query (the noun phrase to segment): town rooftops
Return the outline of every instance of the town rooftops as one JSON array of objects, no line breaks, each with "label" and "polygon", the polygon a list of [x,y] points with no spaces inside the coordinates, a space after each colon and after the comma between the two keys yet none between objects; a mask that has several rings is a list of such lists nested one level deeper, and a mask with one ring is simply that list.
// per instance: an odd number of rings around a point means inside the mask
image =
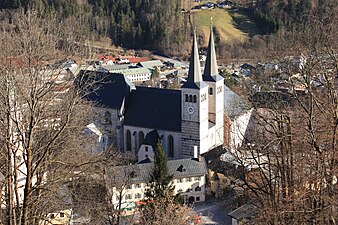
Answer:
[{"label": "town rooftops", "polygon": [[123,64],[119,65],[107,65],[101,66],[99,70],[108,71],[113,73],[117,73],[122,74],[126,76],[131,76],[141,74],[150,74],[151,72],[148,68],[138,67],[131,67],[130,69],[130,64]]},{"label": "town rooftops", "polygon": [[133,58],[128,58],[129,62],[132,63],[138,63],[146,61],[150,60],[149,59],[148,57],[131,57]]},{"label": "town rooftops", "polygon": [[129,99],[126,105],[125,118],[124,124],[127,125],[137,127],[141,127],[160,130],[166,130],[180,132],[181,130],[181,92],[178,90],[174,90],[154,88],[137,86],[136,90],[132,91]]},{"label": "town rooftops", "polygon": [[118,70],[124,69],[128,69],[131,64],[119,64],[115,65],[102,65],[98,68],[101,69],[103,69],[109,71],[114,71],[114,72]]},{"label": "town rooftops", "polygon": [[162,67],[163,65],[163,63],[159,60],[153,60],[149,61],[146,61],[138,63],[142,66],[142,67],[150,69],[154,69],[154,67]]},{"label": "town rooftops", "polygon": [[[152,170],[153,163],[143,163],[141,164],[137,164],[133,165],[125,166],[114,167],[107,170],[113,172],[108,172],[107,175],[111,180],[114,184],[114,182],[118,183],[123,182],[131,184],[132,183],[144,183],[148,182],[150,174]],[[190,159],[169,160],[168,163],[169,174],[172,174],[174,179],[189,177],[202,176],[208,173],[207,165],[205,160],[203,157],[199,159],[188,158]]]},{"label": "town rooftops", "polygon": [[230,217],[235,219],[239,221],[243,220],[244,219],[249,219],[257,213],[257,206],[252,204],[245,204],[240,207],[236,209],[228,214]]}]

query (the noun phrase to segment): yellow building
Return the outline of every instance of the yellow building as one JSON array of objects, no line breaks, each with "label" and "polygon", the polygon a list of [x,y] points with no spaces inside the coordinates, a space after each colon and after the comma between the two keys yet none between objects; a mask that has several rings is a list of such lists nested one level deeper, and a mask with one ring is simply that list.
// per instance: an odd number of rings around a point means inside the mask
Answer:
[{"label": "yellow building", "polygon": [[55,212],[51,213],[48,214],[45,220],[41,220],[39,223],[39,225],[70,225],[71,216],[72,212],[71,210],[67,209],[68,210],[63,210],[59,212]]}]

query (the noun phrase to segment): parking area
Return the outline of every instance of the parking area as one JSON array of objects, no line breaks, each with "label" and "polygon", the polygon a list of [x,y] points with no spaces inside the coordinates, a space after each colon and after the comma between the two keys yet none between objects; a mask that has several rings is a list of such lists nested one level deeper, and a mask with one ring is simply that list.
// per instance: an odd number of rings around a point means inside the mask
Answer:
[{"label": "parking area", "polygon": [[222,207],[222,203],[218,201],[211,201],[207,202],[201,203],[195,205],[194,210],[194,211],[202,216],[202,224],[209,225],[231,225],[231,219],[228,215],[229,211],[226,208]]}]

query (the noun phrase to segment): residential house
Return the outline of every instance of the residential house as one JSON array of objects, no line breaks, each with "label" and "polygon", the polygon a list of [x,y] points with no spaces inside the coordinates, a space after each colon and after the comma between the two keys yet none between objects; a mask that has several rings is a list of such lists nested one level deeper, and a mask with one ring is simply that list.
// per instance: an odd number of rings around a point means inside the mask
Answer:
[{"label": "residential house", "polygon": [[[110,168],[106,170],[106,174],[108,182],[107,185],[111,192],[112,196],[112,201],[116,209],[118,209],[121,203],[122,208],[131,210],[135,205],[136,203],[146,199],[145,193],[147,192],[149,178],[152,168],[152,163],[145,159],[144,163],[133,165]],[[191,158],[168,161],[169,174],[173,174],[173,179],[172,183],[175,187],[173,195],[180,193],[181,194],[185,202],[201,202],[205,201],[205,196],[206,176],[208,172],[205,158],[199,157],[197,158]]]},{"label": "residential house", "polygon": [[49,213],[44,220],[40,220],[39,225],[70,225],[71,223],[72,210],[68,209],[67,210],[63,210],[58,212]]}]

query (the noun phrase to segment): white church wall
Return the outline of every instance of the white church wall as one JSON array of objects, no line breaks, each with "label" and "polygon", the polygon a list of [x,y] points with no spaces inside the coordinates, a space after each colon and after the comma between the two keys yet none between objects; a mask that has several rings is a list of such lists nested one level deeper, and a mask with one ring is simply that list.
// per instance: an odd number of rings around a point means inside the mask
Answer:
[{"label": "white church wall", "polygon": [[142,145],[139,150],[138,153],[138,160],[139,162],[148,158],[152,161],[154,160],[154,151],[152,146],[150,145]]},{"label": "white church wall", "polygon": [[[129,126],[125,125],[124,128],[124,152],[128,153],[128,152],[135,157],[139,156],[138,155],[139,147],[141,147],[141,144],[139,138],[139,133],[142,131],[144,134],[144,141],[145,139],[147,134],[153,130],[153,129],[137,127]],[[177,159],[181,158],[180,148],[181,134],[178,132],[159,130],[157,130],[158,133],[163,146],[168,156],[168,137],[171,135],[174,141],[174,157],[167,157],[170,159]],[[127,135],[128,129],[131,135],[131,146],[130,150],[128,150]]]},{"label": "white church wall", "polygon": [[208,148],[209,149],[210,149],[216,145],[216,127],[214,126],[210,128],[208,134],[209,141]]},{"label": "white church wall", "polygon": [[[112,144],[117,147],[118,150],[122,150],[124,145],[123,138],[122,119],[124,118],[119,117],[119,110],[115,109],[108,108],[102,107],[94,107],[94,112],[96,120],[93,123],[98,124],[105,130],[101,130],[108,136],[108,145]],[[108,117],[109,113],[111,115]]]},{"label": "white church wall", "polygon": [[237,117],[232,121],[231,126],[230,143],[230,147],[231,151],[234,151],[235,150],[243,144],[244,138],[245,133],[248,127],[249,123],[252,113],[253,109],[251,109]]}]

